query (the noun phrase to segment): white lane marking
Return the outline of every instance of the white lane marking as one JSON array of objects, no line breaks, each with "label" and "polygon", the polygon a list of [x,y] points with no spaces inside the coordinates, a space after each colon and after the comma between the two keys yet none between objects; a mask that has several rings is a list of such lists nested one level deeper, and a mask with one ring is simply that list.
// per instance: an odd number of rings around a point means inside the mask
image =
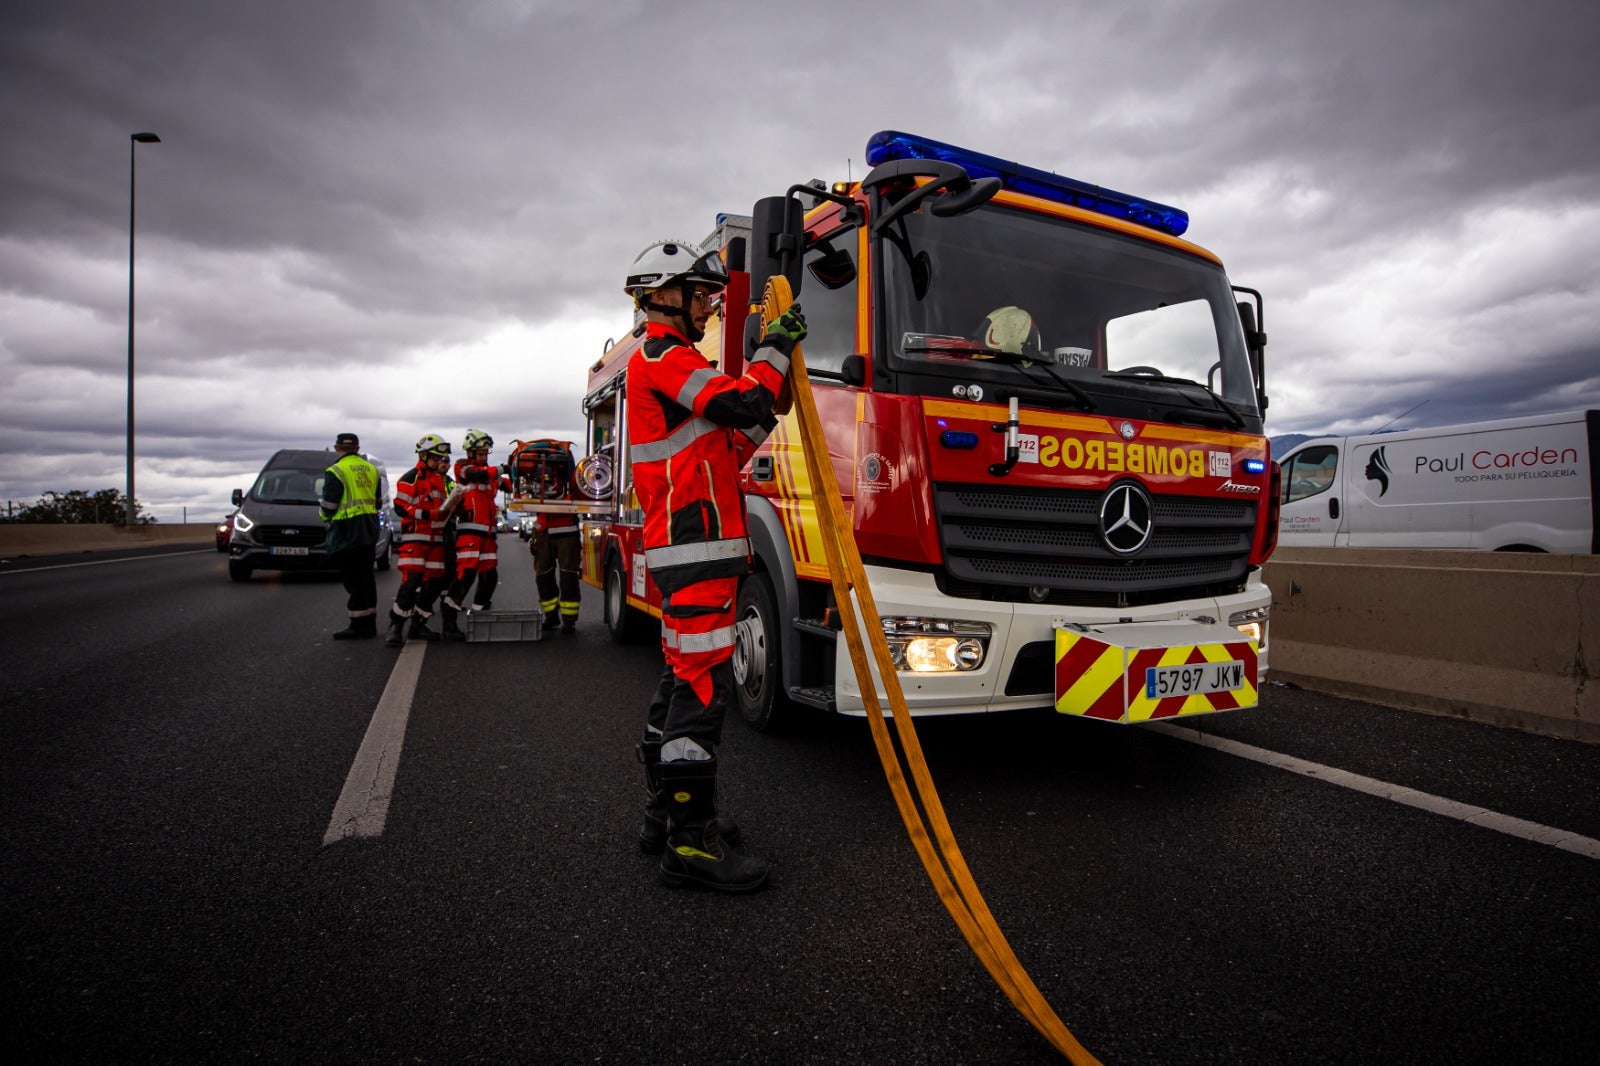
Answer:
[{"label": "white lane marking", "polygon": [[1154,723],[1145,727],[1151,731],[1330,783],[1481,827],[1600,860],[1600,840],[1463,803],[1234,741],[1200,733],[1194,729]]},{"label": "white lane marking", "polygon": [[212,549],[196,549],[182,552],[165,552],[125,557],[116,559],[91,561],[68,564],[56,564],[38,567],[23,567],[7,570],[0,570],[0,575],[23,573],[36,573],[50,570],[91,566],[151,559],[171,557],[193,554],[205,554]]},{"label": "white lane marking", "polygon": [[408,641],[402,650],[357,753],[323,839],[324,846],[353,837],[373,837],[381,835],[384,829],[408,720],[426,646],[423,641]]}]

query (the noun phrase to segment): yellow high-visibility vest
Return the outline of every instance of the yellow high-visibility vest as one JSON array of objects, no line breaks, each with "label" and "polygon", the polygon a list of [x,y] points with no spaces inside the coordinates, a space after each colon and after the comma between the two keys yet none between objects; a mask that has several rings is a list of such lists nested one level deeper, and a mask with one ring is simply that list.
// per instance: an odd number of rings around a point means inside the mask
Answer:
[{"label": "yellow high-visibility vest", "polygon": [[324,515],[325,520],[331,522],[378,513],[378,496],[379,476],[375,467],[357,454],[350,454],[342,457],[327,469],[327,473],[334,475],[343,486],[343,500],[340,509],[331,515]]}]

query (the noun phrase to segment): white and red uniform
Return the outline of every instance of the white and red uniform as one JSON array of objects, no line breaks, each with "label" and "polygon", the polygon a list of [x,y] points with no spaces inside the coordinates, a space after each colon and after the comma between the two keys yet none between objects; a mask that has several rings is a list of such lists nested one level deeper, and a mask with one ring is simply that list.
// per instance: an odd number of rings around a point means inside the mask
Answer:
[{"label": "white and red uniform", "polygon": [[462,459],[455,463],[455,479],[463,494],[457,513],[455,542],[456,576],[446,596],[446,605],[456,610],[464,609],[463,600],[476,579],[477,585],[472,610],[484,610],[490,607],[493,593],[498,581],[496,523],[498,511],[497,493],[511,489],[510,480],[494,465]]},{"label": "white and red uniform", "polygon": [[789,358],[774,347],[757,347],[742,378],[724,375],[671,326],[650,321],[644,342],[627,369],[627,417],[634,485],[645,513],[644,536],[646,564],[663,596],[663,651],[673,678],[670,696],[663,690],[652,704],[650,726],[661,731],[664,744],[683,736],[711,752],[720,739],[722,713],[730,693],[737,584],[749,565],[750,548],[739,472],[776,423],[771,411],[787,374]]}]

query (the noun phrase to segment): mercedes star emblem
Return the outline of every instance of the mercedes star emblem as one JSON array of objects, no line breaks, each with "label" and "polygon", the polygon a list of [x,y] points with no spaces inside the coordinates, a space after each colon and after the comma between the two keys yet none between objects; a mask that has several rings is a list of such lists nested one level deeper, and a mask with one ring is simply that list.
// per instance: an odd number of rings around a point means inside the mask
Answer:
[{"label": "mercedes star emblem", "polygon": [[1107,547],[1116,554],[1125,556],[1137,553],[1147,545],[1152,531],[1152,501],[1144,488],[1135,482],[1125,481],[1113,485],[1103,497],[1100,509],[1100,529],[1102,538]]}]

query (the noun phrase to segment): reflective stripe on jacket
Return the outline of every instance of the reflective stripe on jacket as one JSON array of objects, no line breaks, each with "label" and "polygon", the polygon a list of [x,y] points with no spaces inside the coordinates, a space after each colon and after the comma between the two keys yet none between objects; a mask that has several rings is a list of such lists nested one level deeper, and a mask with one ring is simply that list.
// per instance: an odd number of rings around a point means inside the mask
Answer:
[{"label": "reflective stripe on jacket", "polygon": [[474,464],[465,458],[455,462],[455,480],[464,491],[459,509],[460,521],[457,528],[460,533],[490,535],[494,533],[498,511],[497,494],[501,491],[510,491],[511,481],[499,472],[499,468],[491,464]]},{"label": "reflective stripe on jacket", "polygon": [[442,544],[444,537],[444,521],[438,517],[448,493],[444,477],[428,469],[422,461],[401,475],[395,485],[394,511],[399,519],[400,544]]},{"label": "reflective stripe on jacket", "polygon": [[645,344],[631,358],[627,372],[627,419],[634,484],[645,513],[644,537],[646,562],[660,591],[668,594],[695,582],[744,574],[750,552],[739,472],[776,422],[771,411],[788,369],[788,358],[772,348],[757,348],[743,376],[736,379],[717,370],[674,329],[659,323],[647,323]]}]

